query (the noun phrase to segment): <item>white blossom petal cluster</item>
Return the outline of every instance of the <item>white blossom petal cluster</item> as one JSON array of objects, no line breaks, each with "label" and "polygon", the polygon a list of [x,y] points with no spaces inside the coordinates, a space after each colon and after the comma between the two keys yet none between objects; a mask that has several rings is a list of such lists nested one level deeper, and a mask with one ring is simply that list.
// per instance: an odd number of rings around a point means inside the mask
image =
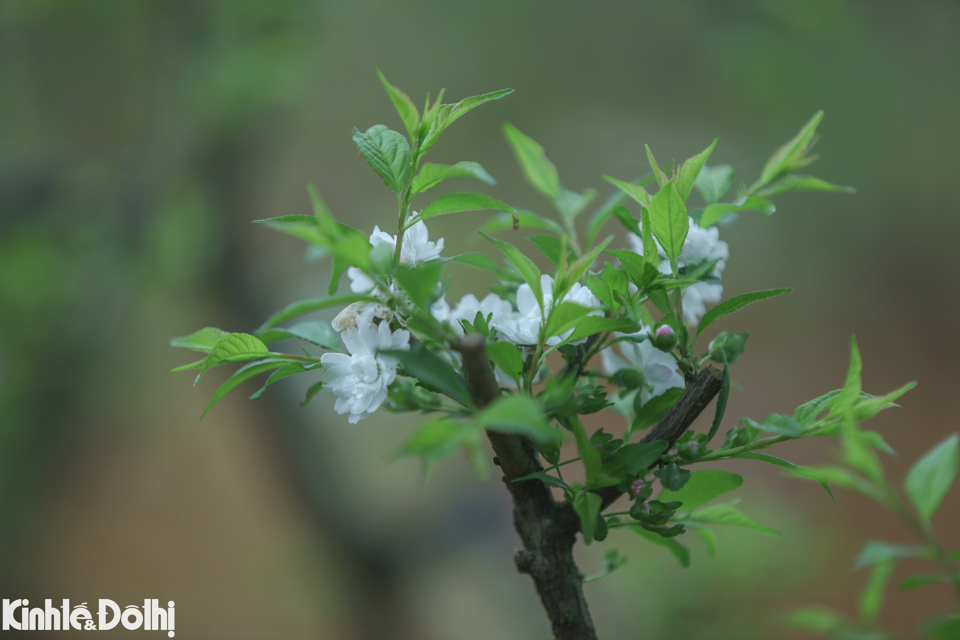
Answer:
[{"label": "white blossom petal cluster", "polygon": [[491,293],[484,297],[482,301],[472,294],[467,294],[451,309],[444,297],[438,300],[431,310],[435,318],[442,322],[449,323],[458,336],[464,336],[464,331],[460,321],[464,320],[472,324],[475,320],[478,313],[492,322],[496,319],[515,313],[509,302],[503,300],[495,294]]},{"label": "white blossom petal cluster", "polygon": [[[534,345],[538,343],[540,328],[544,320],[544,316],[530,285],[525,283],[517,289],[517,310],[494,316],[490,324],[506,339],[517,345]],[[559,302],[572,302],[585,307],[598,309],[588,315],[602,315],[601,303],[588,288],[576,282],[571,289]],[[554,279],[545,273],[541,278],[541,287],[543,294],[543,306],[548,312],[554,306],[553,293]],[[573,328],[561,335],[552,337],[547,340],[548,345],[556,345],[572,333]]]},{"label": "white blossom petal cluster", "polygon": [[[406,230],[403,237],[400,255],[400,262],[412,266],[439,258],[444,246],[444,239],[441,238],[434,242],[429,241],[429,233],[426,225],[423,221],[419,221]],[[375,287],[374,281],[361,270],[355,267],[347,268],[347,274],[351,282],[350,286],[353,293],[370,293]],[[397,237],[379,229],[376,225],[368,240],[374,248],[385,243],[396,251]],[[416,212],[411,212],[414,217]]]},{"label": "white blossom petal cluster", "polygon": [[398,361],[394,358],[380,353],[385,350],[409,350],[410,333],[405,330],[391,331],[389,323],[384,321],[378,325],[362,320],[354,326],[344,330],[340,336],[350,354],[328,353],[321,356],[321,362],[324,368],[324,387],[337,397],[334,407],[338,414],[349,414],[348,421],[353,424],[373,413],[386,398],[389,385],[395,380]]},{"label": "white blossom petal cluster", "polygon": [[[632,369],[641,373],[642,381],[640,388],[641,400],[645,403],[672,388],[685,386],[684,378],[678,370],[675,357],[653,346],[649,340],[638,342],[624,340],[606,348],[600,353],[601,363],[605,371],[611,375],[622,369]],[[636,337],[648,335],[650,330],[644,326],[639,332],[629,335]],[[625,334],[615,334],[619,338]]]},{"label": "white blossom petal cluster", "polygon": [[[729,257],[729,248],[726,242],[719,240],[719,230],[716,226],[701,228],[692,218],[688,218],[689,226],[688,233],[677,261],[679,268],[696,265],[706,261],[719,260],[709,274],[710,277],[719,280]],[[719,282],[699,282],[685,288],[683,298],[684,319],[690,324],[698,322],[705,312],[707,304],[715,304],[721,300],[723,288]],[[671,274],[672,270],[670,262],[660,244],[655,239],[661,259],[657,269],[664,274]],[[627,236],[632,250],[643,256],[643,244],[641,238],[632,233]]]}]

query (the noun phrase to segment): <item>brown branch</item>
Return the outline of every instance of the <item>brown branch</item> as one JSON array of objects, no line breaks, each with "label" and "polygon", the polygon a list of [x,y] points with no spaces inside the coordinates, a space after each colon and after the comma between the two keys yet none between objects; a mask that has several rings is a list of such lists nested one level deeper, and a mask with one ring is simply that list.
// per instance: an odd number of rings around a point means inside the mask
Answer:
[{"label": "brown branch", "polygon": [[[557,504],[546,486],[538,480],[514,482],[517,478],[542,470],[535,448],[529,439],[517,435],[487,432],[514,503],[514,523],[525,549],[516,553],[515,562],[518,572],[530,575],[550,620],[555,640],[596,640],[596,634],[582,588],[582,577],[573,559],[572,551],[579,525],[579,519],[566,503]],[[473,333],[461,339],[459,349],[473,400],[478,407],[483,407],[500,397],[500,391],[486,353],[483,336]]]}]

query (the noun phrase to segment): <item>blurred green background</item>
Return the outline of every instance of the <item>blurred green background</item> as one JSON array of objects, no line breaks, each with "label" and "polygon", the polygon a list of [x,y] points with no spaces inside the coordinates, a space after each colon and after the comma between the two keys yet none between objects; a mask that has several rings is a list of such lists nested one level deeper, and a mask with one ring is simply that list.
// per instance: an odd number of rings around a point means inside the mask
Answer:
[{"label": "blurred green background", "polygon": [[[645,171],[644,142],[665,162],[683,159],[721,138],[712,161],[734,163],[739,181],[751,182],[768,154],[819,108],[826,111],[814,174],[858,189],[858,196],[806,193],[781,197],[774,217],[749,216],[722,232],[732,251],[724,279],[727,294],[788,285],[796,292],[742,312],[725,327],[752,333],[727,415],[764,418],[841,385],[850,334],[857,333],[865,363],[864,388],[879,394],[916,379],[919,387],[872,423],[902,455],[887,464],[898,481],[914,459],[956,428],[959,200],[960,6],[954,2],[809,1],[509,2],[234,0],[83,1],[1,0],[0,5],[0,597],[130,603],[149,597],[177,601],[177,638],[546,639],[551,635],[529,579],[513,572],[510,500],[498,481],[482,482],[460,457],[437,466],[424,487],[416,461],[385,462],[416,421],[383,413],[355,426],[335,414],[326,393],[303,411],[297,405],[309,380],[289,379],[252,403],[253,382],[226,397],[201,424],[199,416],[219,381],[168,372],[191,356],[167,347],[169,338],[209,325],[247,332],[282,304],[323,294],[330,266],[306,260],[302,243],[248,223],[255,219],[309,211],[305,185],[315,183],[337,217],[366,232],[393,219],[395,200],[357,153],[349,132],[379,123],[402,128],[373,71],[376,66],[417,101],[446,86],[448,100],[511,86],[516,92],[457,121],[432,152],[434,162],[478,161],[499,181],[489,194],[544,213],[548,207],[523,181],[498,128],[509,121],[544,145],[568,188],[612,191],[599,174],[632,177]],[[695,539],[692,569],[623,532],[577,553],[584,573],[597,572],[608,544],[631,558],[624,570],[586,587],[601,638],[797,638],[769,621],[798,604],[829,601],[852,613],[865,574],[850,572],[853,556],[868,537],[911,543],[910,534],[875,506],[844,492],[835,506],[815,483],[800,483],[747,461],[734,469],[746,476],[743,509],[785,533],[779,539],[721,531],[718,557],[710,559]],[[892,594],[882,622],[907,637],[914,621],[950,608],[947,587]],[[469,234],[488,214],[445,216],[430,227],[455,252],[486,249]],[[948,548],[960,547],[960,493],[954,488],[934,522]],[[829,442],[807,441],[779,451],[801,465],[829,462]],[[454,295],[485,292],[485,275],[456,266]]]}]

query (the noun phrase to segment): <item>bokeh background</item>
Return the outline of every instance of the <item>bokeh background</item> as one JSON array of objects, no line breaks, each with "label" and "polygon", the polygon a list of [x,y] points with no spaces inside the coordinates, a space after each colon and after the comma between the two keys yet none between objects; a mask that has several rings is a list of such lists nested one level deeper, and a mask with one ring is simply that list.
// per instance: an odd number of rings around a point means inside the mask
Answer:
[{"label": "bokeh background", "polygon": [[[232,0],[83,1],[1,0],[0,5],[0,597],[134,603],[146,597],[177,601],[178,638],[549,639],[549,629],[528,579],[513,572],[510,500],[498,481],[482,482],[459,456],[436,467],[425,485],[415,460],[386,461],[416,424],[411,417],[380,414],[354,427],[333,412],[331,398],[322,393],[305,411],[297,408],[308,380],[284,380],[253,403],[254,382],[227,396],[201,423],[200,414],[225,372],[213,372],[195,389],[190,373],[168,373],[191,356],[167,347],[169,338],[209,325],[246,332],[289,301],[323,294],[330,266],[306,259],[301,243],[249,223],[253,219],[309,211],[305,185],[315,183],[337,216],[363,231],[392,220],[395,201],[355,150],[349,132],[379,123],[402,128],[373,71],[376,66],[417,101],[445,86],[450,100],[510,86],[517,92],[458,121],[434,149],[433,162],[478,161],[499,181],[489,194],[544,213],[548,207],[523,181],[498,127],[509,121],[544,145],[568,188],[612,191],[599,174],[628,178],[645,172],[644,143],[663,161],[682,160],[721,138],[712,161],[734,163],[739,181],[752,182],[766,157],[818,109],[826,111],[814,174],[859,189],[856,196],[810,193],[784,195],[773,218],[746,215],[722,234],[732,249],[724,279],[727,294],[790,285],[796,292],[738,313],[725,327],[752,333],[727,414],[763,419],[842,384],[850,335],[857,334],[865,362],[864,389],[880,394],[915,379],[920,385],[872,423],[901,454],[885,462],[898,482],[913,459],[958,428],[958,150],[960,146],[960,7],[954,2],[815,1],[519,2]],[[598,571],[607,544],[630,556],[626,568],[585,588],[601,638],[799,638],[771,621],[797,605],[820,601],[852,614],[866,574],[851,572],[852,558],[868,538],[912,542],[909,533],[876,506],[842,491],[835,506],[821,489],[745,460],[744,510],[785,533],[778,539],[721,530],[718,556],[710,559],[695,539],[691,569],[624,532],[577,553],[584,572]],[[881,620],[906,638],[917,621],[951,607],[949,589],[932,587],[891,596]],[[441,217],[430,228],[454,252],[486,249],[471,233],[488,214]],[[954,488],[934,522],[948,548],[960,547],[960,493]],[[830,462],[830,443],[808,440],[779,452],[802,465]],[[485,292],[486,276],[456,265],[454,295]]]}]

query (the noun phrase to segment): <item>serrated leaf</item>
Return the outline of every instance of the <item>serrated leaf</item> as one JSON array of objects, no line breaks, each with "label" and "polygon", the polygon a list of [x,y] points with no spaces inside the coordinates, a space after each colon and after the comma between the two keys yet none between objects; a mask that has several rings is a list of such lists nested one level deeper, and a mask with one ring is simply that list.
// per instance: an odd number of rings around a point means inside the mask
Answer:
[{"label": "serrated leaf", "polygon": [[758,211],[768,216],[773,214],[776,209],[775,203],[758,196],[750,196],[743,204],[723,203],[712,204],[707,206],[700,217],[699,224],[700,228],[706,228],[714,225],[729,213],[745,211]]},{"label": "serrated leaf", "polygon": [[733,166],[724,164],[713,166],[704,165],[701,169],[694,184],[694,186],[700,193],[708,205],[718,203],[724,198],[729,191],[732,184],[733,176]]},{"label": "serrated leaf", "polygon": [[526,436],[537,442],[559,445],[561,441],[560,431],[545,418],[540,407],[533,399],[525,395],[516,395],[501,398],[492,404],[483,409],[477,417],[478,424],[485,429],[502,433],[510,433]]},{"label": "serrated leaf", "polygon": [[541,285],[541,274],[535,263],[512,245],[503,241],[484,234],[482,234],[499,248],[504,254],[517,268],[527,284],[530,286],[542,311],[543,309],[543,293]]},{"label": "serrated leaf", "polygon": [[413,193],[421,193],[434,187],[446,179],[464,177],[474,178],[491,185],[497,183],[477,162],[462,161],[452,165],[446,165],[430,163],[426,163],[422,166],[417,175],[413,180],[411,189]]},{"label": "serrated leaf", "polygon": [[960,461],[960,453],[958,453],[958,443],[960,436],[953,434],[947,438],[919,459],[908,472],[904,485],[907,494],[918,513],[925,522],[929,522],[949,490],[957,474]]},{"label": "serrated leaf", "polygon": [[264,344],[270,344],[282,339],[297,338],[329,350],[338,350],[340,346],[339,334],[332,328],[329,322],[323,321],[305,321],[291,327],[269,329],[258,335]]},{"label": "serrated leaf", "polygon": [[759,460],[772,464],[788,471],[802,478],[809,479],[816,481],[827,491],[834,503],[837,502],[829,486],[828,481],[821,469],[815,469],[801,466],[770,455],[753,452],[745,452],[731,457],[738,458],[743,458]]},{"label": "serrated leaf", "polygon": [[758,191],[757,195],[764,198],[795,190],[809,190],[855,194],[856,188],[834,184],[813,176],[803,175],[788,175],[773,183],[767,187]]},{"label": "serrated leaf", "polygon": [[761,172],[760,184],[767,184],[776,179],[793,171],[803,165],[805,156],[816,141],[816,130],[824,115],[822,110],[816,113],[801,129],[796,136],[779,148],[766,162]]},{"label": "serrated leaf", "polygon": [[622,190],[627,195],[633,199],[645,208],[650,206],[651,197],[641,185],[620,180],[604,174],[602,177]]},{"label": "serrated leaf", "polygon": [[365,132],[361,132],[354,127],[353,139],[364,158],[367,162],[381,178],[388,188],[397,193],[403,191],[409,181],[412,170],[412,160],[410,146],[405,137],[401,134],[388,128],[384,125],[374,125]]},{"label": "serrated leaf", "polygon": [[645,150],[654,176],[660,188],[663,189],[669,180],[667,176],[661,170],[653,155],[649,145],[645,145]]},{"label": "serrated leaf", "polygon": [[[459,118],[471,110],[487,102],[501,98],[513,92],[513,89],[504,89],[484,94],[466,98],[455,104],[450,105],[440,104],[443,92],[438,96],[437,101],[429,112],[425,112],[421,122],[420,134],[422,141],[419,152],[424,153],[432,147],[443,131]],[[429,125],[425,131],[424,125]]]},{"label": "serrated leaf", "polygon": [[681,200],[685,202],[691,192],[704,164],[711,154],[716,145],[718,140],[715,138],[711,145],[702,152],[688,159],[679,167],[675,181]]},{"label": "serrated leaf", "polygon": [[397,88],[388,82],[378,68],[376,71],[379,78],[394,104],[396,109],[404,124],[411,141],[415,140],[418,134],[420,117],[417,108],[407,94]]},{"label": "serrated leaf", "polygon": [[655,195],[651,199],[648,209],[650,217],[652,232],[662,247],[668,258],[676,259],[680,254],[689,229],[689,224],[686,206],[673,182],[669,182]]},{"label": "serrated leaf", "polygon": [[270,351],[263,342],[253,335],[242,333],[231,333],[221,338],[213,348],[201,367],[197,380],[209,369],[222,363],[233,362],[256,359],[266,354]]},{"label": "serrated leaf", "polygon": [[293,375],[305,372],[309,370],[302,364],[298,362],[292,362],[274,371],[268,378],[262,387],[251,395],[249,399],[255,400],[261,397],[267,388],[267,387],[280,380]]},{"label": "serrated leaf", "polygon": [[684,520],[737,527],[752,530],[769,535],[777,536],[782,535],[777,530],[757,522],[747,516],[733,506],[721,504],[721,505],[709,506],[695,511],[684,516]]},{"label": "serrated leaf", "polygon": [[647,530],[640,526],[629,527],[632,531],[652,544],[666,548],[676,557],[681,564],[685,568],[690,566],[690,553],[688,548],[678,542],[673,538],[665,538],[656,533]]},{"label": "serrated leaf", "polygon": [[581,530],[585,544],[590,544],[594,539],[594,534],[600,509],[602,504],[602,499],[600,495],[586,490],[581,490],[574,496],[573,503],[573,507],[580,519],[581,523]]},{"label": "serrated leaf", "polygon": [[697,509],[730,492],[735,490],[743,484],[743,478],[736,474],[718,470],[701,470],[693,472],[688,482],[680,489],[676,491],[665,489],[660,493],[657,499],[662,502],[680,501],[684,511]]},{"label": "serrated leaf", "polygon": [[255,334],[260,334],[286,321],[299,316],[326,308],[341,306],[346,306],[355,302],[367,302],[378,303],[379,300],[368,295],[356,294],[348,294],[344,295],[307,299],[291,303],[279,311],[270,316],[263,324],[254,331]]},{"label": "serrated leaf", "polygon": [[482,210],[494,210],[506,212],[515,216],[517,212],[511,206],[485,194],[475,193],[453,193],[440,196],[433,201],[416,216],[407,222],[407,228],[420,221],[441,215],[459,212]]},{"label": "serrated leaf", "polygon": [[755,302],[781,295],[792,291],[792,288],[776,289],[752,292],[742,294],[727,300],[714,307],[705,314],[698,327],[696,338],[700,335],[704,329],[717,320],[738,310],[743,307]]},{"label": "serrated leaf", "polygon": [[507,122],[503,127],[503,131],[512,150],[525,176],[530,184],[541,193],[552,201],[556,201],[559,197],[562,189],[556,167],[546,156],[542,146]]},{"label": "serrated leaf", "polygon": [[584,318],[589,314],[595,312],[596,309],[582,306],[572,302],[567,301],[563,301],[555,305],[549,311],[544,330],[544,335],[547,339],[553,336],[560,335],[573,328]]},{"label": "serrated leaf", "polygon": [[224,336],[229,335],[229,332],[223,330],[215,327],[205,327],[191,334],[171,339],[170,346],[184,348],[209,353]]},{"label": "serrated leaf", "polygon": [[667,390],[662,394],[652,398],[642,405],[635,418],[630,429],[631,434],[639,431],[647,428],[655,424],[661,420],[677,402],[683,393],[684,389],[679,387],[675,387]]}]

